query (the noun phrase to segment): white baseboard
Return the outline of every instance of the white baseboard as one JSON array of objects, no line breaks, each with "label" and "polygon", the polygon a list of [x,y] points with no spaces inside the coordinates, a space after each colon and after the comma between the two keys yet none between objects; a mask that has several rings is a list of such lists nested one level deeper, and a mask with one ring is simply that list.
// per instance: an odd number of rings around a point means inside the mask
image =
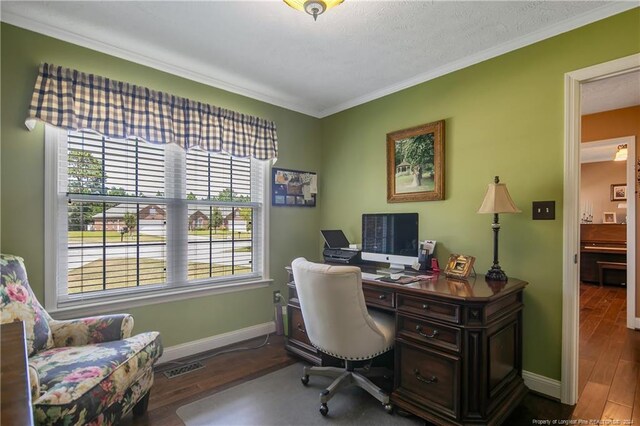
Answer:
[{"label": "white baseboard", "polygon": [[271,321],[266,323],[260,324],[229,332],[165,348],[162,357],[158,360],[158,364],[166,363],[178,359],[207,351],[272,333],[276,331],[275,322]]},{"label": "white baseboard", "polygon": [[640,330],[640,318],[636,317],[635,320],[635,328],[636,330]]},{"label": "white baseboard", "polygon": [[522,375],[526,386],[531,390],[551,397],[559,400],[561,396],[561,382],[538,374],[523,370]]}]

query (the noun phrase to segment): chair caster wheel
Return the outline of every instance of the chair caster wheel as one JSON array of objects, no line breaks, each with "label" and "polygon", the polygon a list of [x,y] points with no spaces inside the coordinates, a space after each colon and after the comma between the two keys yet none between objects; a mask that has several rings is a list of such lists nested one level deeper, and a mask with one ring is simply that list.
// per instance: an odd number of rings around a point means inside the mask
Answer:
[{"label": "chair caster wheel", "polygon": [[394,410],[394,406],[392,404],[388,403],[387,404],[383,404],[384,409],[386,413],[391,414],[392,414]]},{"label": "chair caster wheel", "polygon": [[322,403],[320,408],[319,411],[322,415],[323,416],[327,416],[329,410],[327,405],[326,403]]},{"label": "chair caster wheel", "polygon": [[307,375],[303,375],[305,376],[301,377],[301,383],[306,386],[307,384],[308,386],[309,380],[309,376]]}]

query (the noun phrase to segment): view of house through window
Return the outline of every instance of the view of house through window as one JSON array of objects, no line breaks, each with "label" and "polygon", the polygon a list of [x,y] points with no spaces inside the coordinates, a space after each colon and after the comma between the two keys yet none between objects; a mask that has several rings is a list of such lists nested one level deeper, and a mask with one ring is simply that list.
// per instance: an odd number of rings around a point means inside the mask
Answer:
[{"label": "view of house through window", "polygon": [[260,194],[252,180],[252,160],[193,149],[188,151],[169,145],[155,145],[139,140],[117,140],[86,132],[69,132],[66,149],[61,151],[58,180],[62,190],[67,192],[67,223],[62,238],[66,240],[66,256],[58,256],[67,274],[67,295],[155,284],[197,282],[214,278],[240,276],[255,272],[253,262],[255,244],[253,230]]}]

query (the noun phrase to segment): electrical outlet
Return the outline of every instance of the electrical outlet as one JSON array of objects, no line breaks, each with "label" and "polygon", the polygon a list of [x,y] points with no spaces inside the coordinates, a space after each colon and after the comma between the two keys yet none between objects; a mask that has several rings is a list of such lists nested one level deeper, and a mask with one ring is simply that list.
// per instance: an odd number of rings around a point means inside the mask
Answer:
[{"label": "electrical outlet", "polygon": [[273,292],[273,303],[275,304],[280,302],[282,295],[281,297],[281,292],[278,290],[274,291]]}]

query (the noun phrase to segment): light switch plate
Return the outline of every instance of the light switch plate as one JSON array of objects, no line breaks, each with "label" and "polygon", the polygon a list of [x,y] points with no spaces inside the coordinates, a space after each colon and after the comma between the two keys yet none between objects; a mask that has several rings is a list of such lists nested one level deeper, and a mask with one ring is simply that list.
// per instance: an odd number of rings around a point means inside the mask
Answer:
[{"label": "light switch plate", "polygon": [[534,201],[532,209],[532,220],[555,220],[555,201]]}]

